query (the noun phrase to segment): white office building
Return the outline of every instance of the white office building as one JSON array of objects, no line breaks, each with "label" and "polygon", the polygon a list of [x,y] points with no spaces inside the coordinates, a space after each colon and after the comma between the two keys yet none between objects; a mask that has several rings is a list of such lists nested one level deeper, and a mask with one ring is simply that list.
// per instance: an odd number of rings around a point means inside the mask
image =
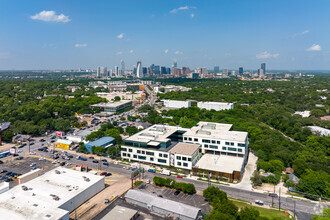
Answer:
[{"label": "white office building", "polygon": [[201,109],[211,110],[220,111],[225,110],[229,110],[234,108],[234,104],[232,103],[215,102],[197,102],[197,107]]},{"label": "white office building", "polygon": [[186,101],[170,100],[161,100],[163,103],[164,107],[169,108],[179,109],[180,108],[187,108],[191,107],[191,101]]}]

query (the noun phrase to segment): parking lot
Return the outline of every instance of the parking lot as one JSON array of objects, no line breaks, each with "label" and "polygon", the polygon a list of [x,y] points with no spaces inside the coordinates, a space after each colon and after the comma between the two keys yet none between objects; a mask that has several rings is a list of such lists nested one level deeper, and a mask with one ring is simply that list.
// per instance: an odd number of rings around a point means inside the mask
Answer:
[{"label": "parking lot", "polygon": [[[43,169],[42,173],[52,169],[56,166],[56,164],[52,164],[51,161],[45,160],[39,160],[39,158],[35,157],[25,157],[21,160],[17,160],[17,156],[14,160],[14,158],[10,158],[2,159],[3,163],[4,164],[0,164],[0,170],[5,170],[8,171],[0,174],[1,177],[6,175],[7,172],[13,172],[19,174],[24,174],[30,171],[31,171],[32,167],[40,168]],[[18,178],[11,177],[14,181],[10,181],[10,187],[12,187],[18,184],[17,179]],[[33,166],[29,166],[34,163],[35,165]],[[1,183],[5,180],[0,180]]]},{"label": "parking lot", "polygon": [[180,192],[178,195],[174,195],[175,189],[171,189],[163,187],[159,187],[149,184],[143,184],[139,187],[135,189],[139,190],[153,194],[158,196],[162,196],[164,198],[175,201],[179,202],[196,207],[201,209],[203,213],[209,214],[210,213],[212,209],[208,202],[207,201],[206,202],[204,197],[196,194],[191,195]]}]

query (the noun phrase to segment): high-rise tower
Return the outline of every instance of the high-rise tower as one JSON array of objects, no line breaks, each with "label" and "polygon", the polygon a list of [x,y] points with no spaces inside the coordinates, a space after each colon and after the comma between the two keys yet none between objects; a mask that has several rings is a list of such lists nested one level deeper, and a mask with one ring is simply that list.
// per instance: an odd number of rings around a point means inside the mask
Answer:
[{"label": "high-rise tower", "polygon": [[263,70],[263,74],[266,74],[266,63],[261,63],[261,69]]},{"label": "high-rise tower", "polygon": [[140,61],[137,62],[137,66],[136,77],[138,78],[142,78],[143,77],[142,66],[142,62]]},{"label": "high-rise tower", "polygon": [[124,60],[121,60],[121,69],[120,74],[123,76],[125,73],[125,64]]}]

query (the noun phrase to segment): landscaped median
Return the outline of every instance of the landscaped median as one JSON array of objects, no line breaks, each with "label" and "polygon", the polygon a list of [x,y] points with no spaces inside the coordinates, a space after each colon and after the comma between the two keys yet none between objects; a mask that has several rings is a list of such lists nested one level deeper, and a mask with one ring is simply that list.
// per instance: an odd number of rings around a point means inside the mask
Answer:
[{"label": "landscaped median", "polygon": [[196,190],[194,184],[189,183],[177,182],[174,180],[170,178],[164,178],[155,176],[153,179],[153,182],[158,186],[165,186],[167,187],[176,189],[188,194],[195,194],[196,192]]}]

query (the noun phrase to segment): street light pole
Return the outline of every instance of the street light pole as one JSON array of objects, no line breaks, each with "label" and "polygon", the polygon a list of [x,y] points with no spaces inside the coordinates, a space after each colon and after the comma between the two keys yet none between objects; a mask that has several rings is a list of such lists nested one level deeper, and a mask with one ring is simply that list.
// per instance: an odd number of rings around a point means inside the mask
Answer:
[{"label": "street light pole", "polygon": [[281,192],[281,186],[279,189],[279,212],[280,210],[280,206]]}]

